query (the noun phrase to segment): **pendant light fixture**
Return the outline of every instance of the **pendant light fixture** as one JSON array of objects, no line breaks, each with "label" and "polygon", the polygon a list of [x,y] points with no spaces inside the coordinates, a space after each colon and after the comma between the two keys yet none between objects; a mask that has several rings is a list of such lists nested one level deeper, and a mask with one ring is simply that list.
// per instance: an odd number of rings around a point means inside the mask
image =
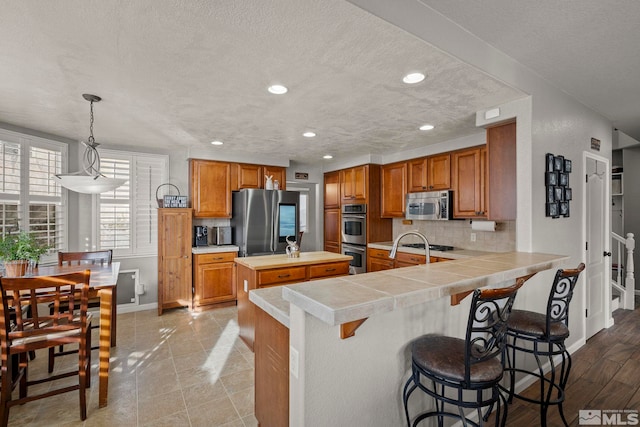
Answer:
[{"label": "pendant light fixture", "polygon": [[54,176],[59,179],[60,185],[72,191],[88,194],[97,194],[116,189],[127,181],[126,179],[109,178],[100,173],[100,159],[97,149],[99,145],[95,140],[93,133],[93,124],[94,120],[93,107],[94,102],[101,102],[101,97],[90,94],[82,94],[83,98],[90,102],[90,135],[87,142],[81,141],[85,148],[83,159],[83,170],[78,172],[66,174],[58,174]]}]

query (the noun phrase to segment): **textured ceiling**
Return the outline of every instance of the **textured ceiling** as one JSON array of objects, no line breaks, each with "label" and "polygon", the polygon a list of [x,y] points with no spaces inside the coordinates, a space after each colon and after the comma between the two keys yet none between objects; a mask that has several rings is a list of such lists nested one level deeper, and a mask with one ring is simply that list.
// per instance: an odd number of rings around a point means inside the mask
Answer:
[{"label": "textured ceiling", "polygon": [[640,0],[485,0],[479,1],[457,0],[418,0],[439,12],[477,36],[536,72],[545,79],[594,110],[609,118],[618,129],[640,141],[640,46]]},{"label": "textured ceiling", "polygon": [[[88,135],[88,103],[81,98],[82,93],[98,94],[104,100],[95,106],[95,138],[103,144],[165,148],[189,147],[255,155],[279,153],[285,158],[302,162],[317,162],[327,152],[338,158],[363,154],[383,154],[410,149],[474,133],[474,112],[524,96],[519,92],[342,0],[193,1],[189,0],[66,0],[62,2],[0,0],[0,121],[77,140],[85,140]],[[400,81],[405,72],[423,70],[429,77],[421,83],[410,87]],[[290,92],[282,97],[269,94],[265,89],[272,83],[286,84]],[[432,132],[421,132],[416,129],[425,122],[437,126]],[[317,133],[317,138],[305,139],[301,134],[309,129]],[[224,147],[213,147],[208,143],[216,138],[225,142]]]}]

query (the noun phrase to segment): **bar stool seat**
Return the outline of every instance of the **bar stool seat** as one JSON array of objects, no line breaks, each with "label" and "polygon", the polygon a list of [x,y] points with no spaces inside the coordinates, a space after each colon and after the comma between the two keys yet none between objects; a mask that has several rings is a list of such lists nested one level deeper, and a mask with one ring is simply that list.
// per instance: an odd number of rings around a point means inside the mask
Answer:
[{"label": "bar stool seat", "polygon": [[[458,382],[462,383],[465,379],[465,365],[464,360],[465,340],[451,337],[436,335],[428,335],[413,343],[412,348],[413,362],[423,369],[429,371],[434,375],[439,376],[453,382]],[[492,358],[472,365],[470,371],[470,380],[472,384],[485,383],[499,380],[503,374],[503,366],[499,358]]]},{"label": "bar stool seat", "polygon": [[[520,335],[528,335],[532,337],[542,338],[547,336],[546,331],[546,315],[540,313],[522,310],[513,310],[508,323],[509,330]],[[550,340],[565,340],[569,335],[569,328],[563,323],[554,323],[550,325],[549,336]]]}]

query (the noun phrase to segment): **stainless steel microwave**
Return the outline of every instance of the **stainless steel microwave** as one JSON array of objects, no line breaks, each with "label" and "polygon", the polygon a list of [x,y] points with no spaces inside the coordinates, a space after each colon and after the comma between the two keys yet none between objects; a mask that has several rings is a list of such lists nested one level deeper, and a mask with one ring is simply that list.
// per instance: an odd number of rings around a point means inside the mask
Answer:
[{"label": "stainless steel microwave", "polygon": [[452,219],[453,212],[452,205],[452,190],[427,192],[413,193],[406,194],[406,208],[405,215],[406,219],[425,220],[447,220]]}]

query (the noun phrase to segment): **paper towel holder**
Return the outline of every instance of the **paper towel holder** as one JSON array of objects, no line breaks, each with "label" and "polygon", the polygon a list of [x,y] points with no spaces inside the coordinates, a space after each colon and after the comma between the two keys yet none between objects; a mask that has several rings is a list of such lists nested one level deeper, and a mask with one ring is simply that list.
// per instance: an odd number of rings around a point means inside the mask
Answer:
[{"label": "paper towel holder", "polygon": [[480,231],[495,232],[496,230],[496,225],[497,225],[495,221],[478,221],[470,220],[471,226],[471,230],[474,231]]}]

